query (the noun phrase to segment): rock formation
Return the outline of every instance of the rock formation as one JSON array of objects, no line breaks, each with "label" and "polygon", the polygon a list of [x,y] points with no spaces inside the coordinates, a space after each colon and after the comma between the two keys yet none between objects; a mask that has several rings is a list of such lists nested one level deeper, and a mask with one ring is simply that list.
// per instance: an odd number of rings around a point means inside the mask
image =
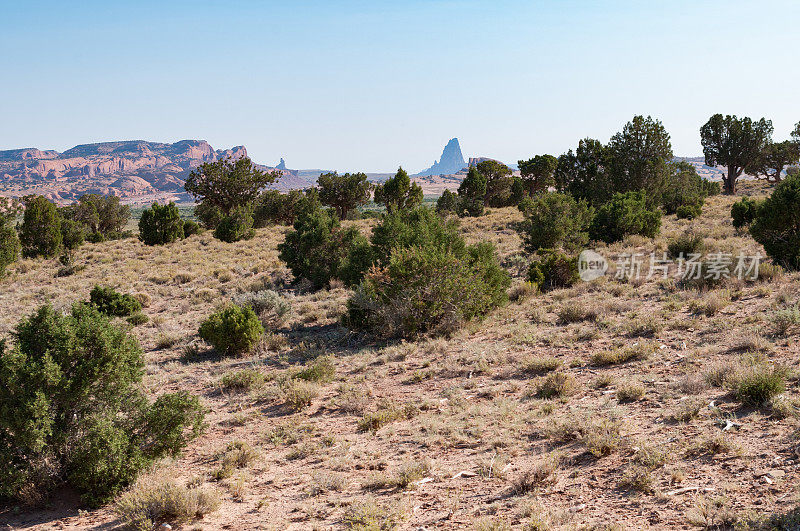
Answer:
[{"label": "rock formation", "polygon": [[435,162],[431,167],[417,174],[417,176],[449,175],[454,174],[467,167],[457,138],[453,138],[448,142],[443,151],[440,160]]},{"label": "rock formation", "polygon": [[[46,151],[30,148],[0,151],[0,195],[17,196],[29,194],[41,194],[60,203],[73,201],[86,193],[97,193],[120,196],[125,202],[133,203],[160,200],[187,200],[183,186],[191,171],[204,163],[222,159],[246,157],[248,152],[243,145],[224,150],[216,150],[204,140],[185,140],[170,144],[136,140],[79,145],[62,153],[50,150]],[[286,169],[279,169],[283,175],[296,175],[296,171]],[[273,171],[274,167],[260,166],[262,170]]]},{"label": "rock formation", "polygon": [[285,160],[282,158],[281,158],[279,163],[276,167],[276,169],[282,170],[286,170],[287,169],[286,167]]}]

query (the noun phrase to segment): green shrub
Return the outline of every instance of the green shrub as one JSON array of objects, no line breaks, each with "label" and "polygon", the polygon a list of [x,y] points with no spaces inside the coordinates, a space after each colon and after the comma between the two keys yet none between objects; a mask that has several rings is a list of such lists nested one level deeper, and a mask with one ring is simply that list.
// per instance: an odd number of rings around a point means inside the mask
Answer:
[{"label": "green shrub", "polygon": [[411,404],[400,405],[390,402],[382,403],[376,411],[367,413],[358,421],[357,426],[359,432],[370,432],[375,433],[381,428],[393,422],[414,417],[418,412],[417,408]]},{"label": "green shrub", "polygon": [[253,216],[250,207],[240,207],[233,210],[221,219],[214,230],[214,236],[218,239],[227,243],[231,243],[247,239],[251,239],[255,234],[253,227]]},{"label": "green shrub", "polygon": [[412,210],[398,211],[386,215],[381,222],[373,228],[371,240],[374,258],[379,265],[386,265],[394,249],[425,246],[437,247],[444,252],[464,253],[465,243],[459,233],[457,220],[445,221],[432,210],[423,206]]},{"label": "green shrub", "polygon": [[289,408],[295,411],[299,411],[311,405],[313,401],[319,394],[318,388],[316,384],[302,380],[292,380],[283,390],[284,399]]},{"label": "green shrub", "polygon": [[678,219],[694,219],[700,216],[702,212],[702,206],[694,204],[696,205],[682,205],[677,208],[675,213]]},{"label": "green shrub", "polygon": [[735,397],[744,404],[754,406],[762,406],[768,404],[772,398],[784,392],[786,373],[784,369],[755,365],[734,376],[733,382]]},{"label": "green shrub", "polygon": [[614,194],[610,201],[601,206],[598,210],[589,228],[589,234],[592,239],[611,243],[622,240],[625,236],[635,234],[651,238],[655,237],[659,232],[661,224],[661,212],[657,209],[652,209],[648,207],[645,194],[641,192],[627,192]]},{"label": "green shrub", "polygon": [[782,336],[787,335],[791,328],[797,325],[800,325],[800,307],[795,306],[795,307],[779,310],[775,312],[771,319],[776,329],[776,333]]},{"label": "green shrub", "polygon": [[336,172],[328,172],[320,175],[317,180],[317,187],[319,191],[319,198],[322,204],[334,208],[339,220],[348,219],[348,215],[358,207],[369,202],[373,185],[369,182],[366,173],[347,173],[340,175]]},{"label": "green shrub", "polygon": [[84,243],[86,235],[85,228],[83,225],[78,222],[68,219],[62,219],[60,228],[62,237],[62,247],[65,253],[65,258],[62,258],[62,261],[71,262],[72,253]]},{"label": "green shrub", "polygon": [[241,369],[243,370],[233,371],[224,374],[219,383],[223,389],[231,391],[249,391],[258,387],[264,383],[265,377],[258,369]]},{"label": "green shrub", "polygon": [[771,282],[775,280],[780,278],[784,273],[784,269],[779,265],[768,263],[760,262],[758,269],[758,280],[760,281]]},{"label": "green shrub", "polygon": [[800,173],[788,177],[778,185],[770,197],[763,202],[757,210],[750,232],[754,239],[763,245],[767,254],[772,260],[785,268],[795,270],[800,270]]},{"label": "green shrub", "polygon": [[542,250],[540,253],[541,257],[537,260],[531,263],[528,272],[528,280],[541,291],[548,291],[572,286],[580,280],[577,257],[570,257],[562,253],[550,250]]},{"label": "green shrub", "polygon": [[133,481],[138,472],[163,456],[177,454],[189,441],[198,436],[202,428],[203,412],[196,397],[184,393],[164,394],[151,404],[139,388],[144,370],[142,351],[135,339],[90,305],[76,304],[69,315],[59,313],[49,306],[44,306],[17,326],[13,349],[0,342],[0,457],[0,497],[40,496],[65,483],[82,493],[86,501],[92,504],[101,503]]},{"label": "green shrub", "polygon": [[533,253],[541,249],[561,249],[567,252],[576,252],[583,249],[589,241],[588,229],[592,220],[593,210],[585,201],[577,201],[570,195],[552,192],[540,194],[523,200],[518,207],[526,219],[518,225],[517,230],[522,238],[525,249],[529,252]]},{"label": "green shrub", "polygon": [[19,255],[21,247],[17,233],[13,227],[0,224],[0,277],[4,276],[7,266],[16,261]]},{"label": "green shrub", "polygon": [[262,325],[252,308],[248,307],[242,307],[232,304],[214,313],[203,322],[199,329],[199,336],[221,354],[227,356],[244,354],[253,348],[263,336],[264,330]]},{"label": "green shrub", "polygon": [[19,235],[23,257],[40,257],[51,258],[57,256],[62,248],[61,217],[55,205],[43,196],[33,196],[25,198],[25,209]]},{"label": "green shrub", "polygon": [[146,323],[149,321],[149,317],[141,311],[135,313],[131,315],[126,319],[128,323],[134,326],[138,326]]},{"label": "green shrub", "polygon": [[90,293],[90,303],[94,305],[101,313],[110,316],[122,317],[129,316],[141,311],[142,307],[139,301],[131,295],[119,293],[110,287],[106,287],[94,286]]},{"label": "green shrub", "polygon": [[593,365],[600,366],[606,366],[636,361],[645,360],[655,352],[656,348],[653,343],[649,343],[645,342],[636,344],[631,347],[600,351],[593,354],[590,361]]},{"label": "green shrub", "polygon": [[460,215],[460,206],[461,204],[460,199],[457,194],[447,189],[445,189],[437,201],[436,208],[437,213],[444,214],[450,213]]},{"label": "green shrub", "polygon": [[707,195],[710,189],[707,185],[708,181],[699,176],[693,166],[687,162],[679,162],[672,165],[673,170],[667,181],[662,194],[661,204],[666,214],[676,214],[679,219],[692,219],[700,215]]},{"label": "green shrub", "polygon": [[307,381],[320,383],[325,382],[330,382],[335,377],[336,371],[335,365],[332,357],[328,356],[320,356],[295,375],[296,378]]},{"label": "green shrub", "polygon": [[707,197],[719,195],[723,192],[720,183],[721,182],[711,181],[703,178],[702,183],[702,188]]},{"label": "green shrub", "polygon": [[173,201],[168,204],[162,206],[157,203],[153,203],[151,207],[143,211],[139,223],[140,240],[147,245],[161,245],[171,243],[184,237],[184,223],[180,217],[179,210]]},{"label": "green shrub", "polygon": [[741,200],[734,203],[731,208],[732,225],[738,229],[748,226],[754,221],[759,204],[759,202],[744,196]]},{"label": "green shrub", "polygon": [[704,246],[704,241],[702,236],[693,232],[688,231],[683,234],[670,240],[667,247],[669,256],[676,259],[682,256],[686,258],[693,254],[701,253]]},{"label": "green shrub", "polygon": [[628,381],[624,381],[618,384],[616,395],[620,403],[630,402],[640,400],[645,395],[645,389],[642,384],[634,380],[630,380]]},{"label": "green shrub", "polygon": [[184,220],[183,228],[184,230],[184,237],[187,238],[193,235],[201,233],[201,228],[199,224],[192,220]]},{"label": "green shrub", "polygon": [[367,240],[356,228],[342,229],[338,218],[327,210],[314,208],[302,212],[294,224],[294,229],[287,234],[285,240],[278,247],[280,259],[287,263],[296,279],[304,279],[310,282],[313,288],[319,289],[327,285],[334,279],[342,279],[347,286],[357,284],[372,262],[371,249]]},{"label": "green shrub", "polygon": [[510,284],[510,276],[499,266],[494,247],[490,244],[483,243],[467,247],[456,245],[450,249],[427,245],[404,248],[394,248],[385,267],[372,269],[348,302],[348,321],[351,326],[362,328],[387,337],[412,337],[424,333],[449,334],[464,322],[480,317],[507,300],[506,290]]}]

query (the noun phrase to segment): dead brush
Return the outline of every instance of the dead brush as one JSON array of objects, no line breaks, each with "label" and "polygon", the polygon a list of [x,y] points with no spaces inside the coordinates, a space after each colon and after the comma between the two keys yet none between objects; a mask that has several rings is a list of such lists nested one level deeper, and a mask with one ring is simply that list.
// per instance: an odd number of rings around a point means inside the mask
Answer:
[{"label": "dead brush", "polygon": [[636,491],[647,494],[654,492],[654,479],[649,469],[643,466],[635,465],[627,468],[623,474],[619,482],[619,487],[622,489]]},{"label": "dead brush", "polygon": [[589,321],[596,322],[599,318],[599,313],[597,309],[588,306],[587,304],[579,302],[565,303],[560,307],[557,313],[559,323],[566,324]]},{"label": "dead brush", "polygon": [[382,473],[375,475],[362,485],[365,490],[406,489],[414,487],[418,481],[426,477],[432,471],[432,466],[429,460],[426,459],[421,461],[412,461],[404,464],[392,473]]},{"label": "dead brush", "polygon": [[124,524],[133,529],[154,529],[157,525],[169,522],[176,524],[187,523],[217,510],[220,504],[220,496],[216,489],[193,484],[184,486],[163,472],[155,472],[141,476],[130,489],[121,495],[114,505],[114,510]]},{"label": "dead brush", "polygon": [[692,313],[709,317],[715,316],[729,304],[731,300],[731,296],[730,291],[726,290],[714,291],[707,293],[700,298],[689,301],[689,309]]},{"label": "dead brush", "polygon": [[689,524],[704,529],[733,529],[739,519],[734,511],[728,507],[728,502],[726,498],[720,496],[710,499],[703,497],[698,498],[693,508],[687,511],[686,518]]},{"label": "dead brush", "polygon": [[520,496],[536,490],[547,485],[554,484],[557,480],[557,472],[559,465],[560,457],[549,455],[540,460],[517,476],[511,482],[511,490],[514,495]]},{"label": "dead brush", "polygon": [[570,415],[564,418],[549,419],[545,425],[540,429],[541,435],[556,444],[566,444],[579,439],[584,432],[587,420],[574,415]]},{"label": "dead brush", "polygon": [[643,398],[645,394],[645,387],[639,382],[635,380],[627,380],[619,383],[617,387],[616,396],[620,403],[623,403],[637,401]]},{"label": "dead brush", "polygon": [[713,362],[704,373],[704,378],[709,385],[713,387],[723,387],[731,380],[739,369],[739,365],[728,362]]},{"label": "dead brush", "polygon": [[357,385],[346,383],[338,385],[337,396],[334,400],[334,404],[344,413],[359,415],[363,415],[370,405],[371,399],[371,392],[369,388],[363,385]]},{"label": "dead brush", "polygon": [[705,407],[706,403],[702,398],[697,397],[693,397],[686,400],[679,401],[681,402],[666,415],[668,419],[674,422],[681,422],[686,423],[698,417],[701,410]]},{"label": "dead brush", "polygon": [[647,359],[656,351],[657,347],[655,343],[644,342],[638,343],[628,348],[620,348],[612,350],[602,351],[595,353],[591,358],[592,365],[599,366],[605,366],[625,363],[633,361],[639,361]]},{"label": "dead brush", "polygon": [[707,389],[708,384],[701,375],[694,373],[687,374],[672,384],[672,387],[677,391],[685,395],[696,395],[701,393]]},{"label": "dead brush", "polygon": [[666,464],[670,459],[670,453],[662,445],[642,443],[635,447],[634,462],[637,464],[650,470],[660,468]]},{"label": "dead brush", "polygon": [[699,441],[686,448],[685,453],[687,457],[696,457],[705,455],[732,454],[740,455],[742,450],[740,446],[733,441],[730,437],[724,434],[716,434],[718,435],[703,438]]},{"label": "dead brush", "polygon": [[212,473],[212,477],[217,480],[225,479],[231,477],[236,470],[243,469],[247,467],[259,458],[260,453],[248,443],[240,440],[230,442],[225,450],[220,454],[219,459],[220,464],[216,470]]},{"label": "dead brush", "polygon": [[520,365],[520,368],[523,373],[538,375],[553,371],[561,366],[561,361],[556,358],[549,356],[537,356],[533,355],[524,359]]},{"label": "dead brush", "polygon": [[419,410],[412,404],[404,404],[402,405],[390,402],[384,402],[379,407],[377,411],[365,414],[358,422],[358,430],[362,432],[370,432],[375,433],[382,427],[393,422],[415,417]]},{"label": "dead brush", "polygon": [[585,428],[581,436],[581,440],[586,446],[589,453],[598,458],[610,455],[617,451],[622,441],[620,433],[620,422],[610,419],[603,419],[602,421],[592,424]]},{"label": "dead brush", "polygon": [[634,317],[623,327],[625,334],[629,337],[654,337],[660,333],[663,329],[663,325],[662,322],[654,317],[646,317],[642,318]]},{"label": "dead brush", "polygon": [[541,378],[535,386],[534,397],[542,399],[546,399],[563,398],[571,395],[577,392],[578,385],[574,377],[569,374],[562,372],[554,372],[545,377]]}]

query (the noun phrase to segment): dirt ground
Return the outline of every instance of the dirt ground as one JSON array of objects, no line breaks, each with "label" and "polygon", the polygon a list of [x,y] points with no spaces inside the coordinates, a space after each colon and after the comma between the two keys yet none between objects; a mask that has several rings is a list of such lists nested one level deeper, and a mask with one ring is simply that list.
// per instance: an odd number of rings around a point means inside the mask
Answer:
[{"label": "dirt ground", "polygon": [[[452,337],[387,343],[349,331],[339,324],[349,292],[341,287],[314,293],[297,291],[275,250],[287,228],[262,228],[252,240],[227,245],[206,232],[168,246],[148,248],[134,239],[83,245],[76,262],[86,267],[71,276],[57,278],[58,262],[26,260],[14,264],[0,284],[0,337],[6,337],[20,319],[45,302],[62,308],[87,297],[94,284],[109,285],[127,293],[146,294],[148,323],[131,328],[147,353],[146,389],[153,395],[184,389],[198,394],[208,409],[206,432],[177,459],[158,463],[150,475],[200,483],[216,490],[222,499],[219,509],[182,526],[187,529],[632,529],[721,529],[794,510],[800,478],[797,389],[800,325],[780,326],[775,316],[798,305],[800,274],[785,273],[757,281],[727,280],[709,290],[688,288],[671,278],[614,279],[612,275],[541,295],[523,287],[526,256],[513,226],[522,216],[512,207],[460,222],[467,241],[493,241],[514,279],[511,302],[481,321],[468,323]],[[293,305],[289,319],[246,358],[218,358],[196,336],[201,320],[237,293],[274,288]],[[594,248],[606,257],[635,252],[661,255],[672,240],[690,229],[704,238],[705,252],[764,254],[757,243],[731,226],[729,213],[734,197],[711,197],[699,219],[688,221],[665,215],[660,236],[653,240],[640,237]],[[11,529],[113,529],[122,525],[111,506],[88,512],[74,493],[60,491],[45,507],[0,507],[0,523]],[[728,377],[756,366],[785,368],[787,392],[767,406],[747,407],[732,394]],[[306,385],[312,404],[299,410],[291,407],[285,387],[303,367],[321,366],[321,359],[336,371]],[[231,441],[245,441],[255,457],[228,477],[217,479],[220,461]],[[244,390],[223,385],[223,375],[244,369],[259,370],[265,380]],[[756,183],[745,186],[743,192],[762,196],[768,191]],[[353,222],[367,234],[372,221]],[[543,398],[554,384],[555,397]]]}]

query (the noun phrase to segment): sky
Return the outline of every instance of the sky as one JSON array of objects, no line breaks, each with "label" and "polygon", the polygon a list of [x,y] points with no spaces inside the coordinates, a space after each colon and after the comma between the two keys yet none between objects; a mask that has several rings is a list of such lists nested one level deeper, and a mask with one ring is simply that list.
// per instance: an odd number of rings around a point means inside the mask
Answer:
[{"label": "sky", "polygon": [[606,141],[637,113],[660,119],[671,134],[675,155],[701,156],[699,127],[714,113],[773,119],[776,140],[784,140],[800,117],[800,69],[798,63],[800,3],[795,0],[594,1],[414,0],[327,1],[161,0],[64,2],[0,0],[0,150],[24,147],[63,150],[82,143],[137,139],[165,142],[202,138],[218,149],[245,144],[253,161],[273,165],[283,156],[289,168],[389,172],[402,165],[413,173],[433,164],[450,138],[458,137],[465,156],[487,156],[509,163],[541,153],[560,154],[575,146],[581,137]]}]

